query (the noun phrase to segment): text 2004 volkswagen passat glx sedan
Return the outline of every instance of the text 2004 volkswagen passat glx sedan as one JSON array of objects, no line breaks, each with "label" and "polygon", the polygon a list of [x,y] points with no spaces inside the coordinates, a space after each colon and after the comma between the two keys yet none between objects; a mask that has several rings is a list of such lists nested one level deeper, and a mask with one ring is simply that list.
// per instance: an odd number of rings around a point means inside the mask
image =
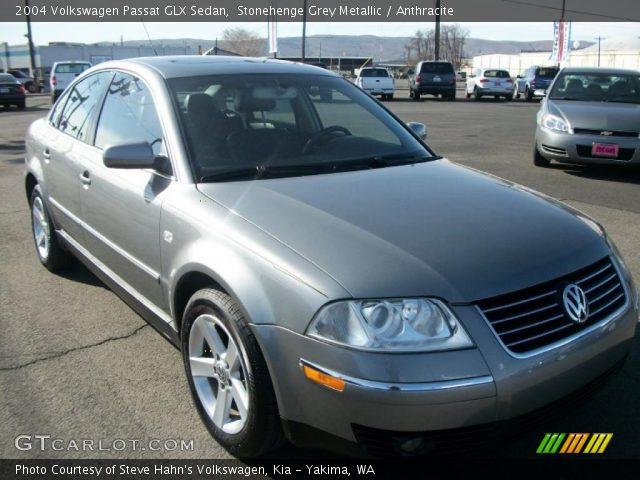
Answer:
[{"label": "text 2004 volkswagen passat glx sedan", "polygon": [[628,354],[637,321],[637,291],[616,249],[598,224],[573,209],[519,186],[449,163],[422,143],[423,125],[406,125],[354,85],[320,68],[271,60],[215,57],[159,57],[104,63],[85,72],[64,92],[48,117],[35,122],[28,130],[25,185],[31,208],[35,246],[39,259],[50,271],[64,266],[69,251],[82,260],[164,335],[181,348],[187,377],[197,410],[214,438],[236,456],[253,456],[277,447],[285,436],[301,444],[322,434],[358,444],[374,454],[418,454],[448,448],[449,432],[473,432],[537,410],[579,390],[612,371]]}]

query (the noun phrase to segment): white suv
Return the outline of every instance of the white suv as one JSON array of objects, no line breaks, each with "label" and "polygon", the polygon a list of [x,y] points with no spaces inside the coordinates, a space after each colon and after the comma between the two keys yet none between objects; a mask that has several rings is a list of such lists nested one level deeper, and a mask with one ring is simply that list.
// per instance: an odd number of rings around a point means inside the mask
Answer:
[{"label": "white suv", "polygon": [[52,103],[54,103],[68,85],[78,76],[83,72],[92,66],[91,63],[83,61],[66,61],[54,63],[50,75],[50,90],[52,93]]},{"label": "white suv", "polygon": [[513,100],[513,81],[508,71],[499,69],[489,68],[487,69],[476,69],[472,75],[468,79],[466,83],[466,97],[470,98],[472,94],[477,101],[483,96],[494,96],[496,99],[502,96],[509,100]]}]

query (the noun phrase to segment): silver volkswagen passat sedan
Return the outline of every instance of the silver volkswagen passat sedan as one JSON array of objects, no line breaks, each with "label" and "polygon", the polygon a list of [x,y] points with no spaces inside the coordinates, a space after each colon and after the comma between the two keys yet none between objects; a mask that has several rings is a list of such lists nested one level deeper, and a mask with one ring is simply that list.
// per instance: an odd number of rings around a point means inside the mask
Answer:
[{"label": "silver volkswagen passat sedan", "polygon": [[25,182],[38,258],[50,271],[63,267],[71,254],[79,258],[162,334],[181,348],[187,379],[197,411],[215,439],[236,456],[254,456],[276,448],[285,437],[300,445],[358,446],[375,455],[443,452],[467,433],[475,438],[491,426],[535,412],[593,384],[617,369],[630,349],[638,317],[638,297],[628,269],[602,228],[580,212],[525,188],[452,163],[435,154],[417,134],[424,125],[406,125],[353,84],[323,69],[275,60],[215,57],[157,57],[103,63],[85,72],[67,88],[48,116],[33,123],[28,131]]},{"label": "silver volkswagen passat sedan", "polygon": [[534,152],[534,165],[548,167],[552,160],[565,163],[594,164],[640,164],[640,72],[620,69],[571,67],[561,70],[548,91],[548,96],[542,103],[537,118]]}]

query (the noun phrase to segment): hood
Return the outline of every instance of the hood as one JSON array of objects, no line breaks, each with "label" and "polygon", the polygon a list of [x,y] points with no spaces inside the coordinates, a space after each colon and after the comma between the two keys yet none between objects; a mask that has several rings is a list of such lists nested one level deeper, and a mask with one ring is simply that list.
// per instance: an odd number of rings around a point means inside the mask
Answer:
[{"label": "hood", "polygon": [[603,240],[567,207],[554,203],[515,185],[442,160],[418,164],[370,170],[291,178],[204,184],[197,185],[203,193],[274,237],[331,276],[356,298],[423,296],[436,296],[453,303],[465,303],[534,285],[578,269],[605,256],[608,251]]},{"label": "hood", "polygon": [[553,100],[548,100],[547,105],[549,112],[558,115],[568,120],[573,129],[577,128],[597,130],[626,131],[640,132],[640,105],[636,104],[613,103],[607,102],[588,102]]}]

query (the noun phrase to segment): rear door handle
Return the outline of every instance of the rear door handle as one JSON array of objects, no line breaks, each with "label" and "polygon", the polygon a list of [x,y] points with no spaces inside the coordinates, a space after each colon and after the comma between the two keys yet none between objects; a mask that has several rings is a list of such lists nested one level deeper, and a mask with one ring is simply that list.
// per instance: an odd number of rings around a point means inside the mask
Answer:
[{"label": "rear door handle", "polygon": [[80,173],[80,178],[83,184],[83,185],[87,186],[91,184],[91,180],[89,171],[84,171],[81,175]]}]

